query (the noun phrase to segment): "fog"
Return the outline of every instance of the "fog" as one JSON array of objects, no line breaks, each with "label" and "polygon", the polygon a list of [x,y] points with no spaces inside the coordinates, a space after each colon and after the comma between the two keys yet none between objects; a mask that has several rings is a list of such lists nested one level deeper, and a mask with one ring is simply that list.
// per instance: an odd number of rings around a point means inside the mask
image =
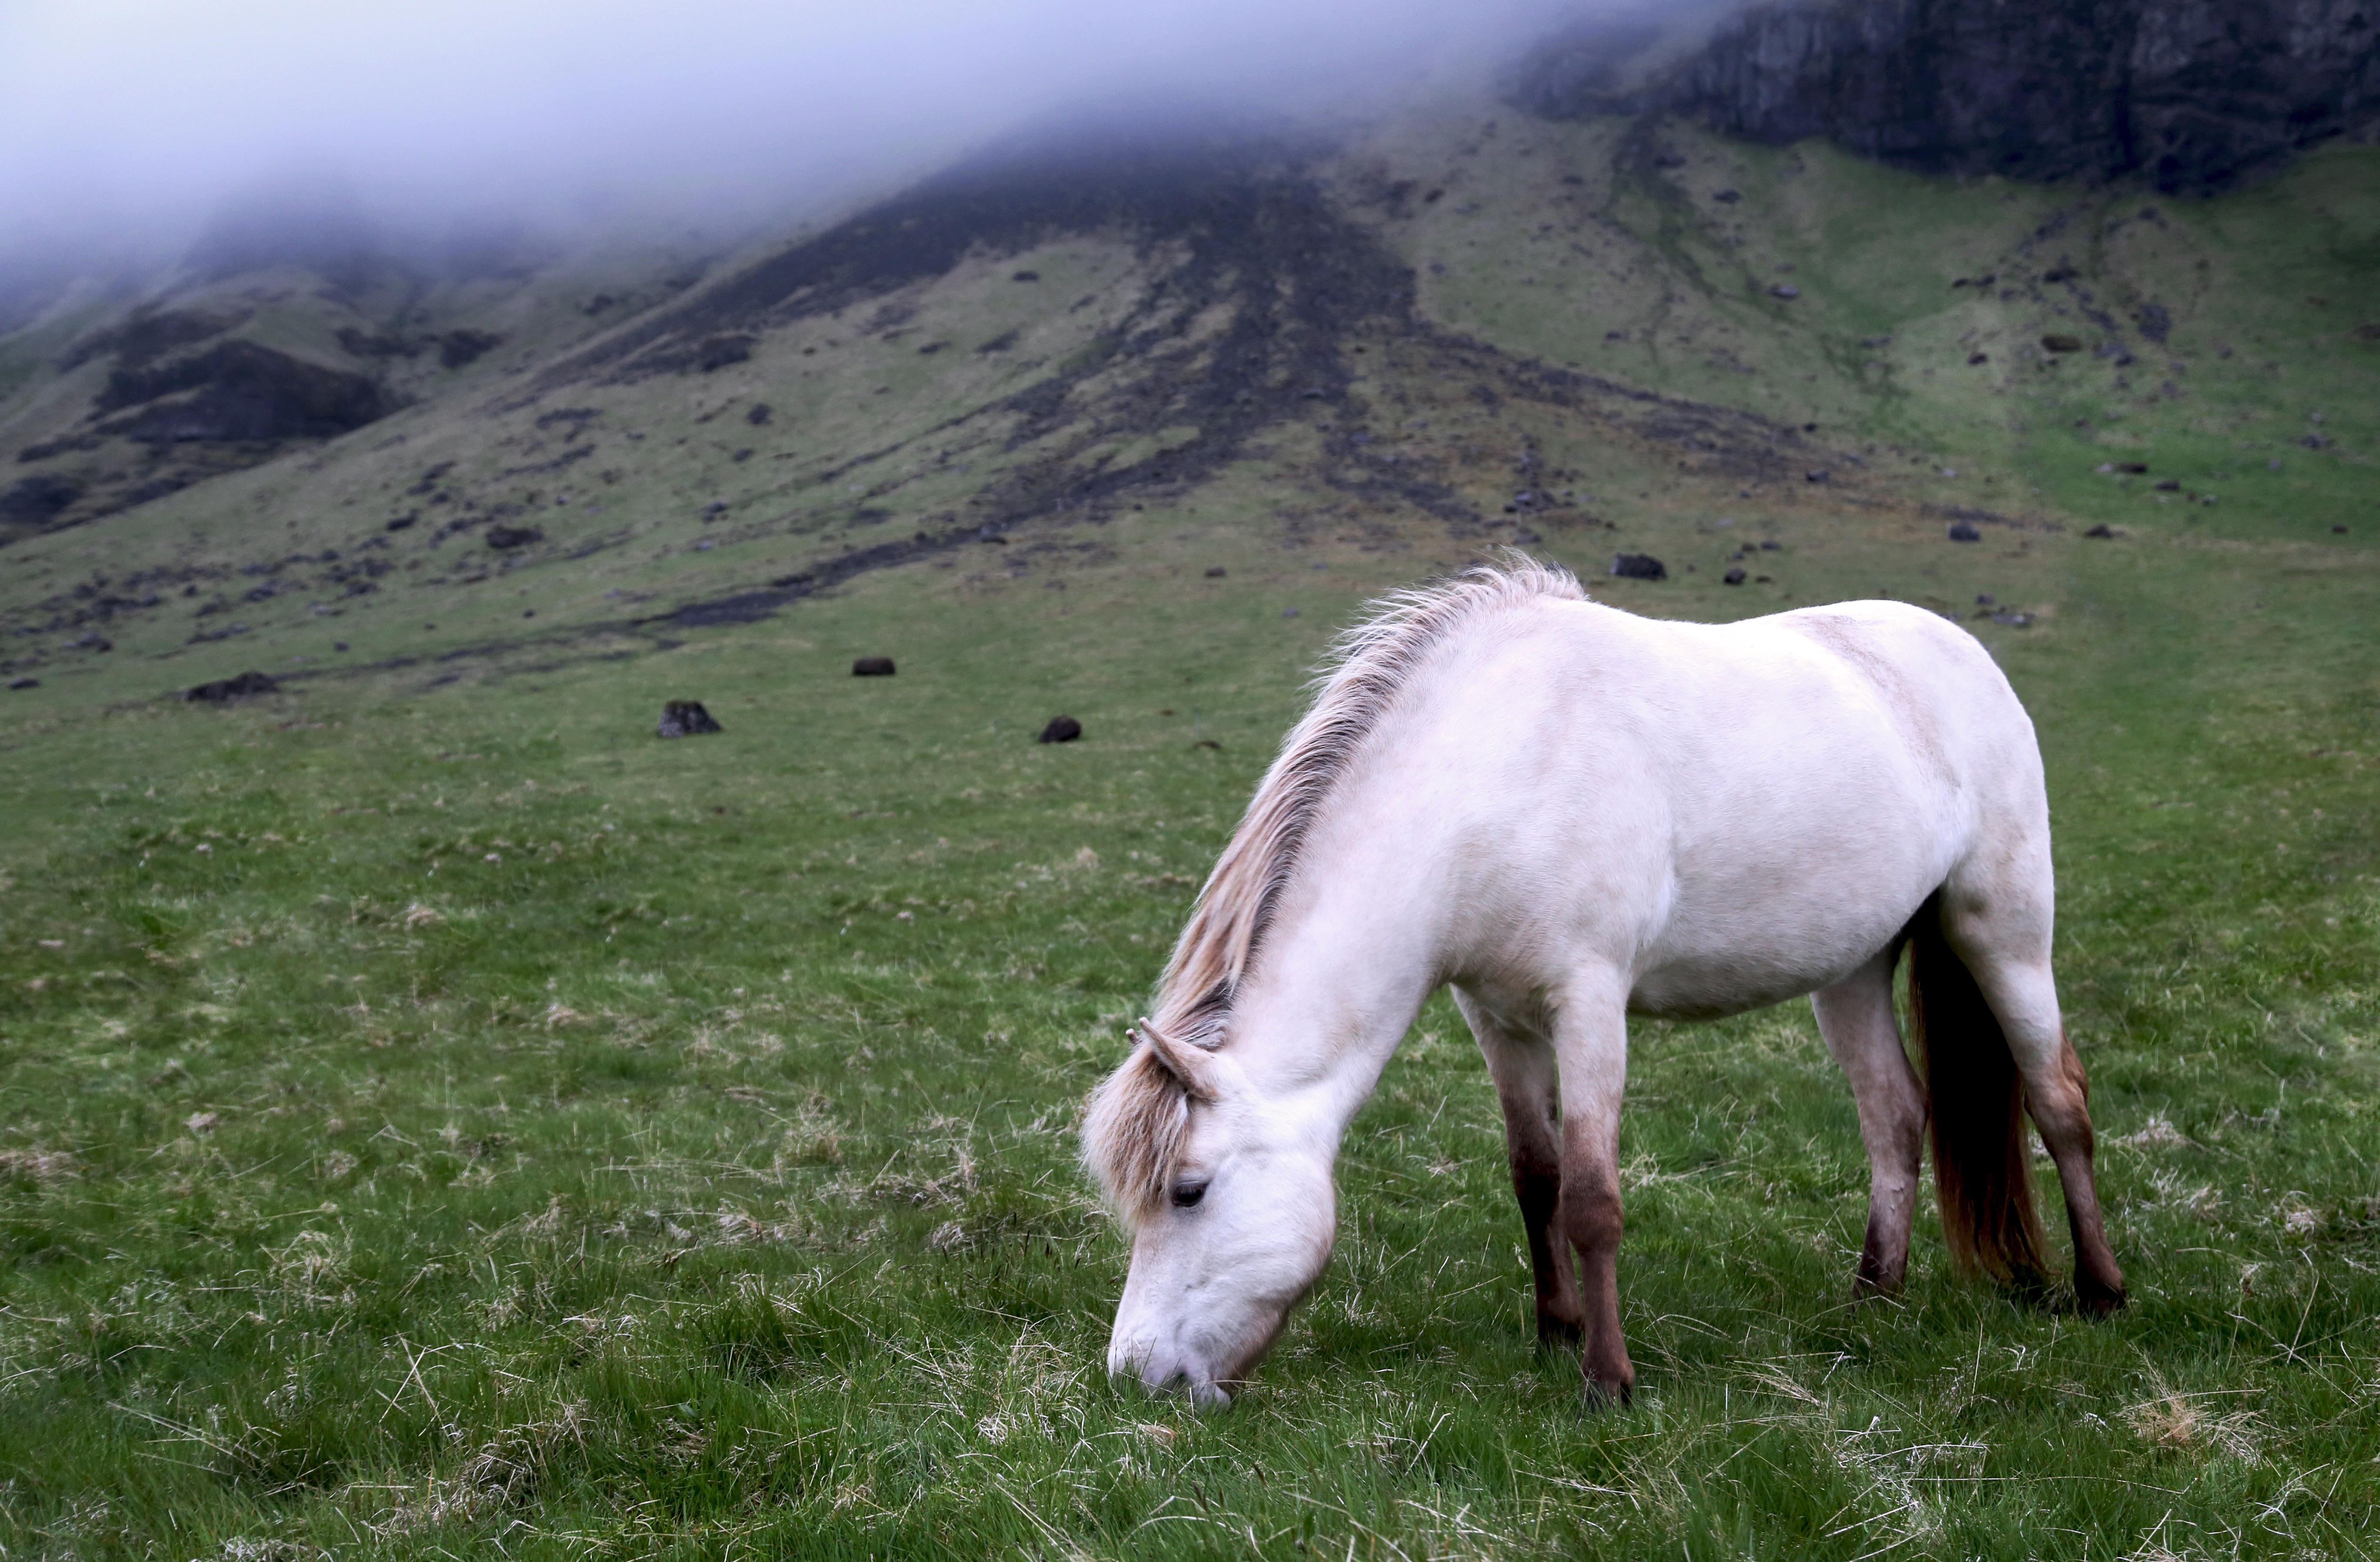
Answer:
[{"label": "fog", "polygon": [[1218,111],[1328,119],[1490,70],[1538,37],[1611,5],[1585,0],[804,0],[772,6],[757,0],[408,0],[398,6],[346,6],[316,0],[0,0],[0,263],[62,254],[168,257],[224,210],[285,190],[331,191],[390,229],[421,232],[492,218],[552,227],[646,221],[720,225],[783,221],[926,171],[1021,126],[1074,111],[1130,109],[1157,123]]}]

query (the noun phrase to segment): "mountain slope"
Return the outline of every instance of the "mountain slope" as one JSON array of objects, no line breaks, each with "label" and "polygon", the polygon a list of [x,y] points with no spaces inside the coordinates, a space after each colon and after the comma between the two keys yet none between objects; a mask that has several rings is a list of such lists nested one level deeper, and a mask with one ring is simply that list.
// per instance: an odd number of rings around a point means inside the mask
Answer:
[{"label": "mountain slope", "polygon": [[[990,156],[541,358],[506,348],[354,433],[8,550],[7,674],[119,695],[259,666],[280,673],[468,653],[593,654],[698,623],[761,615],[868,569],[927,559],[982,591],[1113,552],[1120,521],[1227,512],[1281,547],[1399,551],[1425,571],[1506,541],[1656,553],[1708,579],[1734,561],[1712,531],[1851,539],[1880,526],[1937,539],[1953,513],[2043,527],[2156,519],[2228,534],[2315,536],[2367,516],[2377,329],[2351,313],[2380,239],[2372,150],[2336,146],[2263,189],[2206,201],[2147,203],[2119,191],[1925,180],[1815,145],[1772,151],[1657,120],[1536,121],[1471,100],[1414,112],[1332,149],[1250,137],[1063,154],[1031,146]],[[585,276],[563,272],[515,285],[505,319],[556,319]],[[1742,602],[1791,600],[1791,580],[1772,571]]]}]

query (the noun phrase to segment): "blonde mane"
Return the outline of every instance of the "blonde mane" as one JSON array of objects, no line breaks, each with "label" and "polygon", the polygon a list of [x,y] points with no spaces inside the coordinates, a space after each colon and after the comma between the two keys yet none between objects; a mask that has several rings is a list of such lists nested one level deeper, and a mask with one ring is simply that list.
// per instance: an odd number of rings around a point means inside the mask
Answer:
[{"label": "blonde mane", "polygon": [[1576,579],[1566,570],[1513,553],[1456,577],[1380,597],[1365,618],[1339,637],[1315,682],[1319,690],[1306,714],[1288,735],[1197,899],[1161,978],[1151,1038],[1140,1037],[1131,1056],[1092,1096],[1084,1128],[1083,1160],[1120,1214],[1131,1220],[1164,1198],[1186,1125],[1189,1089],[1163,1056],[1171,1046],[1219,1047],[1236,992],[1251,969],[1277,905],[1296,868],[1301,848],[1331,790],[1417,668],[1451,634],[1487,615],[1543,597],[1585,600]]}]

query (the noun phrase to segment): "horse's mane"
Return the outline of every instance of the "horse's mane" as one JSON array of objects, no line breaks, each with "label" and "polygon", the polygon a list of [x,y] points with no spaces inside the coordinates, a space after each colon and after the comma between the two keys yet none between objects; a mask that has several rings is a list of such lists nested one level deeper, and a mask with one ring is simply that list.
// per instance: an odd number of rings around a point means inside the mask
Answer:
[{"label": "horse's mane", "polygon": [[[1571,572],[1514,553],[1495,564],[1378,599],[1366,617],[1339,636],[1314,683],[1319,690],[1304,718],[1289,733],[1193,908],[1162,976],[1152,1028],[1171,1046],[1220,1047],[1235,992],[1246,977],[1306,837],[1336,782],[1427,655],[1457,629],[1500,609],[1545,597],[1585,600]],[[1188,1087],[1163,1060],[1164,1047],[1143,1037],[1129,1057],[1091,1097],[1083,1134],[1083,1159],[1118,1212],[1130,1220],[1163,1198],[1186,1126]]]}]

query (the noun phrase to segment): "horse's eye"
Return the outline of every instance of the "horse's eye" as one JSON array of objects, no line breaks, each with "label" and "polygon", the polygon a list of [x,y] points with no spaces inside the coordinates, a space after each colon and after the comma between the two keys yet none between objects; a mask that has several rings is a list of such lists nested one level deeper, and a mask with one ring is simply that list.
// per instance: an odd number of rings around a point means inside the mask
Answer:
[{"label": "horse's eye", "polygon": [[1186,1181],[1173,1186],[1171,1191],[1171,1202],[1174,1207],[1186,1209],[1196,1206],[1206,1194],[1208,1184],[1204,1181],[1190,1182]]}]

